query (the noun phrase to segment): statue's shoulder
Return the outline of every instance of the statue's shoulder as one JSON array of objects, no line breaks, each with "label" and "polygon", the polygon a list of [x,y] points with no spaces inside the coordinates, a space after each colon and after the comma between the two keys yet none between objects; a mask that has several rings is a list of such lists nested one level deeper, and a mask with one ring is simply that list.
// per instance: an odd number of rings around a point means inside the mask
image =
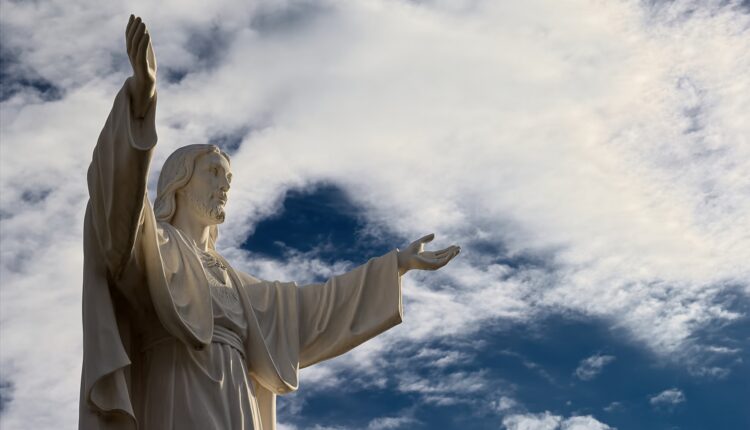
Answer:
[{"label": "statue's shoulder", "polygon": [[176,245],[182,245],[185,247],[189,248],[189,242],[184,234],[180,230],[169,223],[164,221],[158,221],[156,230],[160,245],[164,245],[168,244],[173,246]]},{"label": "statue's shoulder", "polygon": [[180,230],[169,223],[158,221],[156,227],[156,239],[158,244],[159,252],[164,263],[170,267],[179,267],[184,264],[199,261],[199,256],[195,253],[194,249]]},{"label": "statue's shoulder", "polygon": [[169,223],[164,221],[157,221],[156,225],[157,225],[157,233],[166,237],[173,236],[177,234],[177,229]]}]

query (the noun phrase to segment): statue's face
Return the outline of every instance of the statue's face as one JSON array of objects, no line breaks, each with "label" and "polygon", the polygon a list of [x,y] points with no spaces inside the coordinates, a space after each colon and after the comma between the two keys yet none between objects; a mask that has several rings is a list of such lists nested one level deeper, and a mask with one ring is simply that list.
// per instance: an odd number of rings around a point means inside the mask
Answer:
[{"label": "statue's face", "polygon": [[187,205],[190,213],[206,225],[213,225],[222,223],[225,217],[224,208],[227,201],[227,196],[230,186],[232,175],[228,161],[219,153],[212,152],[200,156],[196,159],[193,173],[187,185],[178,191],[179,205]]}]

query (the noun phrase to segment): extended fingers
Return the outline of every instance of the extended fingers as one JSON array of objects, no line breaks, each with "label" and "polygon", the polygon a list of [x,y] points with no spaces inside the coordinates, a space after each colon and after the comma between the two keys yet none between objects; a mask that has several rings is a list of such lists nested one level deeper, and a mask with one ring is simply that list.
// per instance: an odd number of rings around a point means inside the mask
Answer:
[{"label": "extended fingers", "polygon": [[136,58],[144,63],[146,62],[146,51],[150,41],[150,35],[147,31],[143,36],[142,36],[138,46],[137,54]]},{"label": "extended fingers", "polygon": [[439,260],[439,267],[443,266],[453,259],[456,256],[460,253],[460,247],[456,246],[451,246],[438,255],[436,255],[436,259]]},{"label": "extended fingers", "polygon": [[451,255],[441,257],[432,257],[418,256],[417,259],[419,262],[419,269],[426,270],[436,270],[442,267],[448,263],[452,257]]},{"label": "extended fingers", "polygon": [[437,251],[434,252],[435,257],[441,257],[448,254],[458,254],[460,251],[460,247],[455,245],[448,247],[441,250]]},{"label": "extended fingers", "polygon": [[460,253],[460,247],[454,245],[436,252],[423,252],[416,257],[422,270],[435,270],[444,266]]},{"label": "extended fingers", "polygon": [[126,32],[126,47],[130,55],[133,51],[131,50],[133,38],[135,33],[142,21],[140,17],[134,17],[131,14],[131,19],[128,24]]},{"label": "extended fingers", "polygon": [[418,239],[410,244],[409,247],[417,250],[417,252],[421,252],[424,244],[429,242],[433,240],[434,238],[434,233],[433,233],[426,235],[419,239]]},{"label": "extended fingers", "polygon": [[126,28],[126,40],[128,39],[132,25],[135,20],[135,16],[132,14],[131,14],[128,21]]},{"label": "extended fingers", "polygon": [[137,54],[140,43],[146,31],[145,23],[140,22],[137,27],[133,36],[131,40],[131,43],[129,47],[129,52],[132,52],[134,56]]},{"label": "extended fingers", "polygon": [[439,259],[434,257],[420,255],[415,257],[418,263],[417,268],[424,270],[434,270],[439,262]]},{"label": "extended fingers", "polygon": [[426,235],[419,239],[418,238],[418,242],[423,243],[427,243],[433,240],[435,236],[434,233],[433,233]]}]

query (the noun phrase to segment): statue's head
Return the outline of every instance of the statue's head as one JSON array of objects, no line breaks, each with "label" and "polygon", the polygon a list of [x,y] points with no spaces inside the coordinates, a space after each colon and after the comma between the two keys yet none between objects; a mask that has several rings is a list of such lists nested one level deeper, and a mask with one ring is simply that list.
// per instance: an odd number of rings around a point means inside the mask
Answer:
[{"label": "statue's head", "polygon": [[180,211],[187,210],[191,216],[197,217],[200,222],[211,227],[212,243],[217,237],[217,225],[223,222],[225,218],[224,208],[232,176],[230,168],[229,156],[214,145],[206,144],[194,144],[177,149],[166,160],[160,173],[154,207],[155,216],[158,221],[171,223],[179,206]]}]

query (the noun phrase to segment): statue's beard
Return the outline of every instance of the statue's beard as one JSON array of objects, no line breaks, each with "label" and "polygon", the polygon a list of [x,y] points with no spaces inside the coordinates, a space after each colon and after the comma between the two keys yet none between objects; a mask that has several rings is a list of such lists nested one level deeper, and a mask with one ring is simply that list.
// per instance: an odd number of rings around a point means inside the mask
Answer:
[{"label": "statue's beard", "polygon": [[211,205],[191,192],[186,190],[187,191],[183,194],[186,198],[187,202],[199,215],[215,224],[220,224],[224,222],[225,218],[225,213],[223,204],[219,203]]}]

